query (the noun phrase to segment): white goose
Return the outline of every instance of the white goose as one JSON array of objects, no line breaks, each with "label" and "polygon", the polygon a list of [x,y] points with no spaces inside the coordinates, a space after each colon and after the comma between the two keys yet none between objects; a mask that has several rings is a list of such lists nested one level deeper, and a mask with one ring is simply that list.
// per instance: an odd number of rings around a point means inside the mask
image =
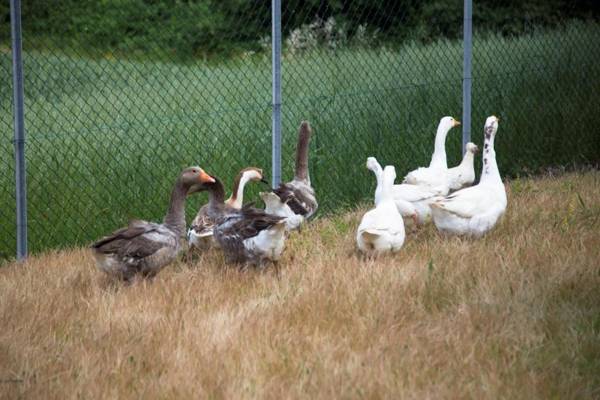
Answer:
[{"label": "white goose", "polygon": [[[406,218],[411,218],[415,226],[423,225],[431,216],[430,204],[442,194],[441,190],[436,190],[420,186],[408,184],[395,184],[392,188],[392,196],[400,214]],[[375,194],[375,205],[378,204],[381,198],[381,183],[383,170],[374,156],[367,159],[367,168],[375,173],[378,185]]]},{"label": "white goose", "polygon": [[375,208],[365,213],[358,228],[356,237],[358,249],[369,255],[377,255],[400,250],[404,242],[405,236],[404,222],[395,204],[392,193],[392,189],[396,175],[394,166],[386,166],[378,183],[378,188],[376,192],[377,202]]},{"label": "white goose", "polygon": [[475,179],[474,162],[475,154],[479,151],[478,146],[471,142],[466,144],[466,150],[462,162],[456,167],[448,169],[448,174],[449,190],[454,191],[472,185]]},{"label": "white goose", "polygon": [[498,127],[498,118],[494,116],[489,116],[486,121],[484,129],[485,139],[481,180],[477,185],[459,190],[448,196],[435,202],[431,206],[434,223],[439,230],[445,233],[480,237],[494,227],[500,217],[504,214],[507,204],[506,192],[497,166],[494,145],[494,140]]},{"label": "white goose", "polygon": [[429,187],[441,191],[443,195],[447,194],[449,190],[447,176],[446,176],[448,169],[445,148],[445,142],[448,131],[461,123],[450,116],[446,116],[441,119],[436,132],[434,152],[431,159],[429,167],[421,167],[408,173],[404,178],[403,183]]}]

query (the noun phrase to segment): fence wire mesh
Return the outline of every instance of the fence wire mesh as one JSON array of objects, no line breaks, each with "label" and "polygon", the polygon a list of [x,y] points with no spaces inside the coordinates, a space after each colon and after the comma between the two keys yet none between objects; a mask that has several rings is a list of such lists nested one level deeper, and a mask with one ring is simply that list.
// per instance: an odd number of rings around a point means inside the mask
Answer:
[{"label": "fence wire mesh", "polygon": [[[78,8],[65,0],[63,6],[72,8],[60,26],[51,29],[44,24],[42,6],[33,1],[23,1],[26,144],[29,242],[30,251],[87,243],[135,217],[158,221],[164,214],[172,182],[183,167],[198,164],[230,184],[239,169],[252,165],[271,171],[271,104],[270,3],[256,1],[208,2],[107,2],[89,2]],[[367,156],[376,156],[383,163],[396,165],[399,177],[416,166],[428,164],[437,123],[444,114],[460,118],[462,111],[462,2],[356,1],[295,1],[282,1],[284,43],[282,61],[283,180],[291,179],[297,128],[301,120],[310,120],[314,131],[310,154],[311,175],[323,213],[370,198],[374,184],[363,165]],[[573,163],[597,163],[600,158],[600,141],[594,118],[600,114],[600,26],[591,6],[567,5],[549,20],[540,18],[526,6],[498,1],[474,2],[472,141],[482,144],[481,131],[485,116],[496,113],[502,120],[497,146],[501,172],[513,175],[545,167]],[[2,29],[0,63],[2,92],[0,102],[1,158],[0,258],[13,257],[15,246],[15,210],[10,36]],[[460,131],[451,132],[446,143],[449,165],[457,164],[462,156]],[[206,199],[203,194],[188,202],[188,219]],[[494,17],[509,7],[526,7],[513,13],[510,21]],[[258,187],[248,186],[247,200],[255,200]]]}]

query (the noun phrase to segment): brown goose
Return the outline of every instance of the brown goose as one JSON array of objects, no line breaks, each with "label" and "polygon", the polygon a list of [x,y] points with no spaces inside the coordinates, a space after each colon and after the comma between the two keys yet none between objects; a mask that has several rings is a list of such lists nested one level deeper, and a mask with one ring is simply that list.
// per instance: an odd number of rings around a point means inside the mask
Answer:
[{"label": "brown goose", "polygon": [[214,179],[207,174],[199,167],[189,167],[182,171],[172,190],[169,208],[162,224],[137,220],[131,221],[127,227],[118,230],[91,245],[96,261],[97,267],[108,274],[124,280],[129,281],[138,274],[145,277],[153,277],[164,267],[173,261],[181,248],[180,239],[185,230],[185,198],[189,194],[208,189],[207,184],[214,183]]},{"label": "brown goose", "polygon": [[[209,205],[205,203],[199,210],[191,225],[187,235],[190,248],[201,248],[205,249],[214,244],[213,231],[214,223],[213,219],[209,217],[208,213]],[[254,167],[248,167],[241,170],[235,179],[231,196],[223,203],[227,206],[238,210],[242,208],[244,191],[246,184],[253,181],[260,181],[267,184],[269,183],[264,179],[262,169]]]},{"label": "brown goose", "polygon": [[224,252],[227,260],[231,262],[261,265],[267,261],[277,262],[283,252],[285,237],[285,218],[269,214],[250,205],[245,205],[239,210],[225,204],[224,199],[224,189],[222,183],[214,177],[215,182],[206,186],[209,193],[208,215],[216,222],[213,230],[215,239]]},{"label": "brown goose", "polygon": [[[296,157],[295,174],[293,180],[286,183],[282,183],[273,191],[281,200],[281,205],[282,213],[278,215],[284,215],[291,217],[298,215],[302,216],[303,220],[311,218],[316,212],[318,208],[314,189],[312,188],[308,169],[308,160],[309,146],[312,130],[308,121],[303,121],[300,126],[298,136],[298,140],[296,152]],[[299,224],[291,224],[294,226],[299,227]]]}]

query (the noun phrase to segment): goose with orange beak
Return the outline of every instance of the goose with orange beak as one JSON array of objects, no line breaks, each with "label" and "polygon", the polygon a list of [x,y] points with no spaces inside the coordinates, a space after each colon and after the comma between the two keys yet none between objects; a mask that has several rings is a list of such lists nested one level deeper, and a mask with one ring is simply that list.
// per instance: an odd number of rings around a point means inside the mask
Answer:
[{"label": "goose with orange beak", "polygon": [[449,191],[449,184],[447,176],[448,167],[445,146],[446,136],[452,128],[460,125],[460,122],[450,116],[446,116],[441,119],[437,129],[435,140],[435,146],[430,163],[428,167],[421,167],[408,173],[404,178],[403,183],[423,186],[434,190],[446,195]]},{"label": "goose with orange beak", "polygon": [[172,190],[169,207],[162,223],[157,223],[138,220],[131,221],[127,227],[118,230],[94,243],[91,247],[98,268],[109,275],[128,282],[137,276],[146,277],[152,277],[175,259],[182,248],[181,239],[186,227],[185,214],[185,200],[188,195],[201,191],[207,190],[209,185],[216,181],[200,167],[195,166],[184,169],[180,174]]}]

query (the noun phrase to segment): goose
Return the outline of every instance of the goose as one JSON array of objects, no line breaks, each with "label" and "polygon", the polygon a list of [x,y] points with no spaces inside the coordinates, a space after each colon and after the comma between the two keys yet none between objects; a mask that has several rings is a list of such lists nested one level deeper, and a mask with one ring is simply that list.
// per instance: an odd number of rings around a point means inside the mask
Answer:
[{"label": "goose", "polygon": [[310,219],[316,212],[318,208],[314,189],[312,188],[308,169],[308,160],[309,144],[312,131],[310,124],[304,120],[299,127],[298,140],[296,152],[295,174],[293,180],[286,183],[281,183],[273,192],[281,199],[282,207],[286,210],[281,212],[287,215],[300,215],[303,221]]},{"label": "goose", "polygon": [[438,230],[444,233],[479,237],[493,228],[506,209],[507,203],[506,192],[498,169],[494,147],[494,141],[498,126],[499,119],[493,115],[486,119],[484,130],[484,150],[481,179],[477,185],[459,190],[444,198],[438,200],[431,205],[433,220]]},{"label": "goose", "polygon": [[405,232],[404,223],[393,198],[392,188],[396,177],[396,172],[394,166],[386,166],[382,173],[381,179],[378,183],[378,201],[374,208],[365,213],[358,228],[356,239],[359,250],[369,255],[377,255],[399,251],[403,244],[405,237]]},{"label": "goose", "polygon": [[161,224],[139,220],[131,221],[127,227],[120,229],[92,244],[91,248],[98,268],[108,274],[129,282],[136,276],[153,277],[163,268],[174,260],[181,249],[180,239],[185,229],[185,199],[187,195],[207,189],[206,185],[213,183],[214,179],[199,167],[190,167],[183,170],[179,176],[172,190],[168,211]]},{"label": "goose", "polygon": [[445,147],[445,142],[448,131],[461,123],[450,116],[446,116],[441,119],[436,132],[434,152],[431,159],[429,167],[421,167],[408,173],[405,177],[403,183],[429,187],[441,191],[445,196],[449,190],[447,176],[446,176],[448,168]]},{"label": "goose", "polygon": [[[420,186],[408,184],[395,184],[392,188],[392,196],[400,214],[406,218],[411,218],[415,227],[422,225],[429,220],[431,215],[430,204],[442,194],[441,190],[436,190]],[[368,157],[367,162],[367,168],[374,172],[378,185],[375,194],[375,205],[377,205],[381,197],[381,187],[380,183],[383,171],[379,163],[375,157]]]},{"label": "goose", "polygon": [[466,151],[460,164],[456,167],[448,169],[447,177],[448,175],[449,189],[452,191],[458,190],[464,187],[471,186],[475,180],[474,161],[475,154],[479,151],[478,146],[471,142],[466,144]]},{"label": "goose", "polygon": [[281,198],[273,192],[260,192],[259,195],[265,204],[265,212],[274,215],[284,217],[287,231],[291,231],[299,229],[304,221],[304,217],[302,215],[294,214],[292,210],[288,207],[286,207],[286,203],[282,202]]},{"label": "goose", "polygon": [[218,178],[213,177],[214,183],[208,185],[209,200],[208,207],[208,215],[215,223],[213,230],[214,238],[223,251],[228,262],[243,263],[260,266],[269,261],[276,263],[280,258],[284,248],[286,221],[284,217],[273,215],[247,204],[238,210],[225,204],[224,199],[224,187]]},{"label": "goose", "polygon": [[[213,236],[213,231],[214,221],[208,215],[208,204],[204,204],[199,210],[188,231],[188,242],[190,249],[197,248],[207,249],[215,244]],[[238,210],[242,208],[244,189],[248,182],[259,181],[269,184],[264,178],[262,169],[254,167],[248,167],[241,170],[235,178],[231,196],[225,201],[225,205]]]}]

